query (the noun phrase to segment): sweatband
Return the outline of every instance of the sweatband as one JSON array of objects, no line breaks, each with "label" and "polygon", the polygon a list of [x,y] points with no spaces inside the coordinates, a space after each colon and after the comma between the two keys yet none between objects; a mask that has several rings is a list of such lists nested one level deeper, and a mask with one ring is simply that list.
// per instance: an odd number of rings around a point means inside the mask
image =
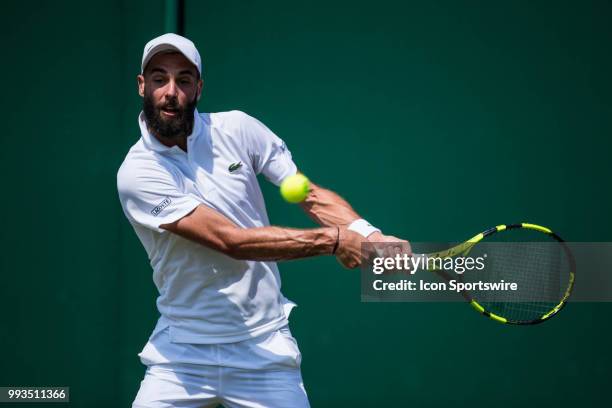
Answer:
[{"label": "sweatband", "polygon": [[375,232],[380,232],[381,230],[373,226],[368,222],[364,219],[358,219],[349,224],[348,230],[350,230],[360,234],[365,238],[366,238],[370,235]]}]

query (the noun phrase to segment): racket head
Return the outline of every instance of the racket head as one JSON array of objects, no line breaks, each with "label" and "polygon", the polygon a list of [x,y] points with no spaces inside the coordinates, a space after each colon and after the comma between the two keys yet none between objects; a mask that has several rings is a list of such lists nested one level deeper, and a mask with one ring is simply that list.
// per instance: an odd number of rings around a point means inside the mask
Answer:
[{"label": "racket head", "polygon": [[[487,291],[462,290],[461,294],[479,313],[500,323],[518,325],[529,325],[538,324],[548,320],[557,314],[566,305],[574,286],[576,267],[575,259],[569,247],[561,237],[548,228],[532,223],[502,224],[478,234],[464,243],[440,252],[426,255],[436,257],[475,256],[478,249],[484,249],[488,254],[487,268],[479,273],[469,272],[459,275],[438,270],[433,271],[447,281],[454,280],[465,283],[481,281],[489,282],[496,281],[515,282],[521,289],[520,293]],[[496,243],[487,246],[485,242]]]}]

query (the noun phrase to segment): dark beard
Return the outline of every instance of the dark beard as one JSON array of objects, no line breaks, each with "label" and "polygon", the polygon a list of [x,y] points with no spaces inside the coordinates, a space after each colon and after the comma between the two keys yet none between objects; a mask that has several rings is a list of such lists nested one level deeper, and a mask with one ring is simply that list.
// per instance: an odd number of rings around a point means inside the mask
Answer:
[{"label": "dark beard", "polygon": [[[143,99],[143,110],[146,123],[149,128],[155,135],[165,139],[173,140],[189,136],[192,132],[194,120],[194,113],[197,103],[197,96],[183,108],[179,107],[178,102],[175,98],[159,107],[155,106],[152,96],[146,93]],[[161,110],[165,108],[172,108],[176,110],[176,116],[169,118],[162,118]]]}]

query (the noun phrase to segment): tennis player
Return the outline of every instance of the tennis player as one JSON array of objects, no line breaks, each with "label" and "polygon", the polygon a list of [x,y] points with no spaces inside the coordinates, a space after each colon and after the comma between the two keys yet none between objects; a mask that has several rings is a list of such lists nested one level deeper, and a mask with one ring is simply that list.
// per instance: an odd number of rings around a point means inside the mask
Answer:
[{"label": "tennis player", "polygon": [[144,102],[139,118],[141,137],[129,151],[117,174],[119,198],[124,212],[149,256],[154,282],[160,293],[156,303],[161,317],[139,357],[148,368],[132,407],[207,407],[222,404],[227,407],[309,407],[300,371],[301,354],[288,326],[289,313],[294,305],[282,295],[279,272],[275,261],[333,254],[347,268],[359,267],[361,243],[367,240],[408,244],[400,239],[384,235],[364,220],[338,195],[313,183],[302,208],[322,227],[314,229],[295,229],[270,226],[262,194],[256,177],[259,173],[276,185],[297,171],[290,152],[283,141],[259,121],[242,112],[201,113],[195,108],[202,92],[202,62],[198,51],[190,40],[174,34],[165,34],[145,44],[137,89]]}]

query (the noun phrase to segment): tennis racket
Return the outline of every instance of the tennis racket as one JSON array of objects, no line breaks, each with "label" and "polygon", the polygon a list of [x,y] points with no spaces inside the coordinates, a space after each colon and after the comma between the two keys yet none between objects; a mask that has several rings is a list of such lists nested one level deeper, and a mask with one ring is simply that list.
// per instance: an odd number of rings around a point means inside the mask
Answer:
[{"label": "tennis racket", "polygon": [[421,256],[426,260],[474,256],[479,246],[484,247],[487,267],[480,271],[467,271],[461,274],[446,271],[433,265],[428,270],[437,274],[448,282],[452,280],[474,287],[470,282],[495,281],[515,282],[521,290],[515,294],[511,291],[499,292],[487,290],[464,289],[459,291],[463,297],[479,313],[501,323],[517,325],[530,325],[542,323],[556,315],[566,305],[574,286],[576,267],[575,260],[570,249],[563,239],[548,228],[535,224],[521,223],[493,227],[454,247],[438,252],[426,254],[414,254],[415,257]]}]

